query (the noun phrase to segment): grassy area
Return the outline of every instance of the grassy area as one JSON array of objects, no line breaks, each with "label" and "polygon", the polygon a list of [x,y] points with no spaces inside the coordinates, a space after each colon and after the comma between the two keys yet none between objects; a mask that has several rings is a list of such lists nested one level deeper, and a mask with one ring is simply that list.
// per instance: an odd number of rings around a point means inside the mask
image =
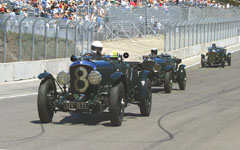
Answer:
[{"label": "grassy area", "polygon": [[[19,34],[11,32],[7,32],[7,62],[11,62],[18,61],[19,49]],[[22,42],[22,61],[27,61],[32,59],[32,34],[27,33],[23,33],[21,42]],[[35,47],[35,52],[34,59],[36,60],[40,60],[44,59],[44,51],[45,47],[44,45],[45,41],[44,36],[40,35],[35,35],[35,43],[34,41]],[[55,38],[51,38],[47,37],[46,42],[47,48],[46,59],[51,59],[55,58],[56,52],[56,45]],[[66,49],[65,40],[60,38],[58,39],[58,43],[59,51],[58,58],[62,58],[65,57],[65,51]],[[0,62],[3,62],[3,44],[4,34],[2,30],[0,30]],[[68,46],[69,50],[68,55],[69,56],[73,53],[74,45],[73,41],[68,41]]]}]

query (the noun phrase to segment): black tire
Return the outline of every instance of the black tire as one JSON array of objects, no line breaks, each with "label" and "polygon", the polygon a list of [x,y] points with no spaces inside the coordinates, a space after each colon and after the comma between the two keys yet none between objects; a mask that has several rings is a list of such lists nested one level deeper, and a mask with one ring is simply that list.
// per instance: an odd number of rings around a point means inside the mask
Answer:
[{"label": "black tire", "polygon": [[227,56],[227,60],[228,66],[231,66],[231,54],[230,52]]},{"label": "black tire", "polygon": [[171,93],[172,89],[173,81],[173,77],[171,69],[170,71],[166,72],[165,77],[164,84],[164,88],[166,93]]},{"label": "black tire", "polygon": [[201,65],[203,69],[205,67],[204,58],[205,60],[205,55],[201,55]]},{"label": "black tire", "polygon": [[38,95],[37,105],[38,109],[38,114],[41,122],[44,123],[48,123],[52,122],[52,120],[54,113],[53,102],[54,98],[53,96],[55,92],[56,87],[51,79],[49,79],[42,83],[41,83],[39,88]]},{"label": "black tire", "polygon": [[221,62],[221,67],[224,68],[225,66],[225,64],[224,57]]},{"label": "black tire", "polygon": [[125,94],[124,87],[121,81],[120,83],[113,87],[110,92],[110,103],[109,108],[111,120],[111,124],[114,126],[121,126],[124,114],[125,102]]},{"label": "black tire", "polygon": [[140,112],[142,116],[150,116],[151,111],[152,99],[152,95],[151,82],[149,78],[145,81],[147,82],[145,83],[147,87],[147,92],[148,98],[144,99],[141,100],[140,108]]},{"label": "black tire", "polygon": [[231,66],[231,60],[228,60],[228,66]]},{"label": "black tire", "polygon": [[205,68],[205,64],[206,63],[202,62],[201,63],[202,68]]},{"label": "black tire", "polygon": [[211,63],[208,63],[208,67],[211,67]]},{"label": "black tire", "polygon": [[178,83],[180,90],[185,90],[186,86],[186,71],[184,67],[180,67],[178,71]]}]

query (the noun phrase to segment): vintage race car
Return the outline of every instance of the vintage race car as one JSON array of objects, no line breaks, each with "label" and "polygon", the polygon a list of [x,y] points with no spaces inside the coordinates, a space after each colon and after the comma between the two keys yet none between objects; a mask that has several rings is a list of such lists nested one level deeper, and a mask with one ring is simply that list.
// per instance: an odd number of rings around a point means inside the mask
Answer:
[{"label": "vintage race car", "polygon": [[220,65],[223,67],[225,67],[225,62],[227,62],[230,67],[231,63],[231,53],[228,53],[227,55],[227,50],[225,48],[221,47],[216,47],[213,43],[213,46],[208,48],[208,51],[205,56],[203,53],[201,56],[201,64],[202,68],[206,67],[207,66]]},{"label": "vintage race car", "polygon": [[[122,60],[128,57],[128,53],[124,53],[124,55],[118,55],[114,57],[110,56],[104,56],[100,59],[97,60],[90,56],[84,56],[80,57],[72,56],[71,59],[72,63],[69,68],[69,73],[65,72],[60,72],[55,79],[50,73],[46,72],[40,74],[38,78],[42,80],[39,87],[37,105],[38,103],[38,112],[41,123],[48,123],[52,121],[53,116],[55,111],[62,111],[67,112],[72,111],[82,113],[95,113],[102,112],[108,108],[110,113],[111,123],[114,126],[120,126],[124,115],[124,109],[128,103],[137,104],[140,108],[141,115],[145,116],[149,116],[151,111],[152,97],[150,72],[146,70],[142,70],[139,62],[127,62]],[[59,92],[58,87],[61,92]]]},{"label": "vintage race car", "polygon": [[164,89],[166,93],[171,93],[172,89],[173,83],[178,83],[180,90],[185,90],[186,86],[186,74],[185,65],[183,64],[180,65],[181,61],[181,59],[179,59],[170,55],[166,54],[160,54],[162,55],[150,56],[152,55],[144,56],[143,55],[143,60],[142,64],[143,68],[141,69],[147,70],[149,71],[152,79],[152,85],[159,86],[164,86]]}]

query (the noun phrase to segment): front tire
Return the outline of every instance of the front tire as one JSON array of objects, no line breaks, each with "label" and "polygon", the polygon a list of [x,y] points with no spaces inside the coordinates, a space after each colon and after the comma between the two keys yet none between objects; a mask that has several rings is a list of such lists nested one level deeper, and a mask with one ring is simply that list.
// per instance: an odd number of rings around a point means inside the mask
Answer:
[{"label": "front tire", "polygon": [[121,126],[124,114],[125,100],[125,94],[124,87],[121,81],[120,83],[113,87],[110,92],[110,104],[109,108],[111,119],[111,124],[114,126]]},{"label": "front tire", "polygon": [[173,81],[173,77],[171,69],[170,71],[166,72],[165,76],[164,87],[166,93],[171,93],[172,89]]},{"label": "front tire", "polygon": [[38,114],[41,122],[44,123],[48,123],[52,122],[52,120],[54,113],[53,103],[55,90],[56,89],[54,83],[51,79],[47,79],[46,81],[42,81],[42,83],[40,85],[38,93],[37,108],[38,106]]},{"label": "front tire", "polygon": [[146,80],[146,84],[145,82],[147,89],[146,88],[147,92],[147,95],[148,97],[144,99],[141,100],[140,109],[141,115],[144,116],[150,116],[152,101],[152,95],[151,82],[149,78]]},{"label": "front tire", "polygon": [[180,67],[178,71],[178,82],[180,90],[185,90],[186,86],[186,71],[184,67]]},{"label": "front tire", "polygon": [[205,68],[205,64],[206,63],[202,62],[201,63],[202,68]]},{"label": "front tire", "polygon": [[221,64],[222,68],[226,67],[225,66],[225,62],[224,59],[222,59]]},{"label": "front tire", "polygon": [[202,54],[201,57],[201,65],[203,69],[205,66],[205,61],[204,63],[205,57],[206,56]]},{"label": "front tire", "polygon": [[228,67],[229,66],[231,66],[231,54],[230,52],[227,56]]}]

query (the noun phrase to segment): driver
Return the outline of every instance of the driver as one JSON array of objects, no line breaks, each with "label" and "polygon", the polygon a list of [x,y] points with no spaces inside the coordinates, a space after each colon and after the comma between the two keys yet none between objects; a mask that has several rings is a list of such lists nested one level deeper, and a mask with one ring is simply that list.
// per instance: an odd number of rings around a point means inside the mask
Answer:
[{"label": "driver", "polygon": [[94,41],[91,46],[92,56],[94,59],[101,59],[102,58],[102,54],[103,44],[99,41]]},{"label": "driver", "polygon": [[158,50],[157,48],[153,48],[152,47],[150,56],[155,57],[153,56],[157,56]]},{"label": "driver", "polygon": [[216,44],[214,42],[212,45],[213,50],[214,49],[216,49]]}]

